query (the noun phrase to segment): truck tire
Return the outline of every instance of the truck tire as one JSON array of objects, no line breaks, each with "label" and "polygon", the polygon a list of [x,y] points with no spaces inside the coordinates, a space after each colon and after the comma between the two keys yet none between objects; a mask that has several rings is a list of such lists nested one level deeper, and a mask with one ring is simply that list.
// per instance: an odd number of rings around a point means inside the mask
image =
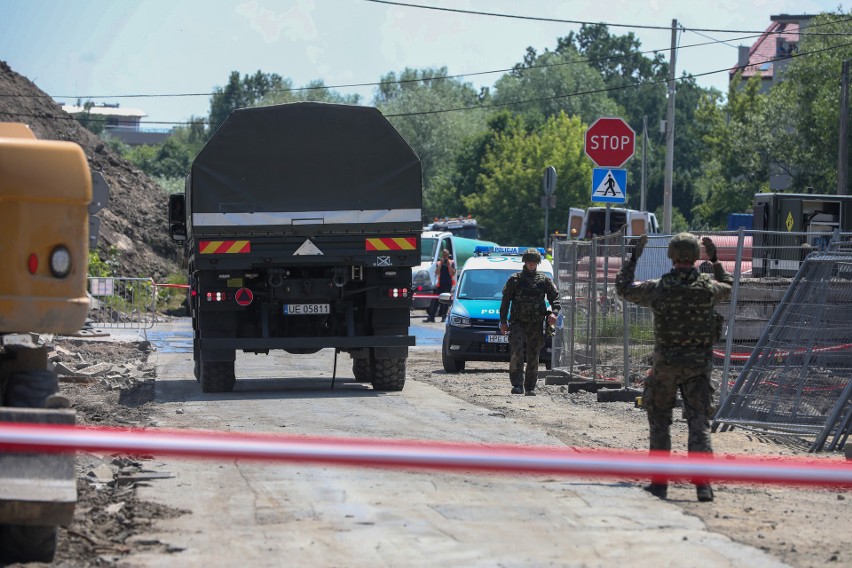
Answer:
[{"label": "truck tire", "polygon": [[374,365],[374,370],[372,380],[372,385],[375,391],[402,391],[405,383],[406,359],[376,359]]},{"label": "truck tire", "polygon": [[447,336],[445,335],[442,348],[442,362],[445,373],[458,373],[464,370],[465,366],[465,360],[454,358],[449,354],[449,344]]},{"label": "truck tire", "polygon": [[353,359],[353,364],[352,369],[355,380],[361,382],[372,382],[373,374],[370,363],[370,359],[366,358],[360,359]]},{"label": "truck tire", "polygon": [[[58,530],[56,526],[47,526],[6,524],[0,526],[0,565],[16,562],[52,562],[57,547],[58,537]],[[29,370],[12,373],[8,379],[4,405],[9,407],[24,408],[44,408],[48,397],[58,392],[58,378],[53,372],[45,370]]]},{"label": "truck tire", "polygon": [[211,361],[209,362],[201,361],[200,366],[200,381],[203,393],[214,393],[231,392],[236,384],[234,361]]}]

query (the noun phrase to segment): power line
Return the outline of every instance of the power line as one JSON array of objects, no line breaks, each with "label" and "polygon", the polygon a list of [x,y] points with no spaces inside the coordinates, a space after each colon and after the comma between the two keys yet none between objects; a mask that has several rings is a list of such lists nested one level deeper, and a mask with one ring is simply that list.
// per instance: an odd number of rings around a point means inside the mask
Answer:
[{"label": "power line", "polygon": [[[586,95],[617,91],[626,89],[666,84],[668,79],[636,83],[577,92],[502,103],[492,103],[484,105],[458,107],[446,109],[439,109],[406,113],[386,114],[385,117],[399,117],[427,115],[472,110],[482,110],[534,103]],[[0,115],[6,116],[68,120],[77,120],[75,116],[69,115],[54,115],[0,112]],[[852,42],[789,55],[786,59],[791,59],[848,47],[852,47]],[[187,126],[194,124],[203,124],[207,122],[204,118],[196,121],[172,122],[168,121],[141,121],[140,124]],[[725,68],[676,78],[677,82],[729,71],[733,68]],[[777,61],[774,57],[739,67],[739,69],[743,69]],[[106,122],[107,117],[90,116],[85,119],[95,122]]]},{"label": "power line", "polygon": [[[530,69],[540,69],[582,63],[594,63],[602,61],[615,61],[638,55],[645,55],[670,50],[668,48],[646,50],[624,55],[596,58],[583,58],[570,61],[550,64],[508,68],[485,71],[428,78],[402,79],[395,81],[366,82],[332,85],[298,87],[270,90],[269,94],[318,90],[346,89],[364,87],[372,87],[389,84],[404,84],[435,80],[445,80],[465,78]],[[717,30],[697,28],[686,28],[679,25],[680,31],[689,31],[712,41],[676,47],[678,52],[682,49],[718,44],[724,44],[737,48],[727,42],[750,39],[771,33],[775,34],[790,33],[781,31],[741,32],[734,30]],[[51,95],[39,96],[0,93],[0,98],[22,97],[27,98],[81,99],[164,98],[215,96],[218,92],[195,92],[191,93],[151,93],[108,95]],[[516,18],[574,23],[586,25],[602,25],[614,27],[629,27],[670,30],[670,27],[663,27],[566,20],[531,17],[462,10],[381,0],[364,0],[370,2],[443,11]],[[808,30],[817,27],[852,21],[852,17],[810,25],[806,30],[800,30],[800,35],[850,35],[848,34],[814,34]],[[740,33],[746,33],[750,35],[722,40],[705,35],[701,31]]]},{"label": "power line", "polygon": [[[581,58],[570,61],[540,65],[532,65],[525,67],[515,67],[493,70],[427,78],[409,79],[402,79],[394,81],[353,83],[347,84],[298,87],[272,90],[268,93],[276,93],[321,90],[344,89],[348,88],[377,86],[387,84],[404,84],[431,81],[456,79],[523,70],[544,69],[582,63],[595,63],[603,61],[617,61],[639,55],[656,54],[662,51],[668,51],[669,47],[640,51],[624,55],[594,58]],[[162,93],[107,95],[36,95],[6,94],[0,93],[0,98],[16,98],[87,99],[156,98],[191,97],[200,96],[214,96],[217,92],[205,92],[201,93]],[[725,40],[715,40],[681,46],[677,50],[712,45],[729,41],[736,41],[754,38],[764,34],[753,34]]]},{"label": "power line", "polygon": [[[670,31],[671,26],[658,26],[635,24],[619,24],[607,22],[598,22],[520,15],[460,9],[400,2],[388,0],[363,0],[367,2],[410,8],[415,8],[436,11],[514,19],[547,22],[552,23],[562,23],[586,25],[604,25],[612,27],[659,30]],[[746,33],[750,34],[779,33],[784,32],[772,32],[749,30],[702,28],[684,28],[684,31],[690,31],[716,33]],[[848,34],[832,34],[826,35],[850,35]]]}]

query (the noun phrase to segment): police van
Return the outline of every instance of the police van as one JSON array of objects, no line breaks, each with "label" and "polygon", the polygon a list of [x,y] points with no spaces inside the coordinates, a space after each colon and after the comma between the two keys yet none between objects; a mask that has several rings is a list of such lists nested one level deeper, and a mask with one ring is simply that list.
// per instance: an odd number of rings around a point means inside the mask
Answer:
[{"label": "police van", "polygon": [[[466,261],[458,275],[456,287],[452,293],[440,294],[439,302],[450,305],[442,347],[442,360],[444,371],[454,373],[464,370],[466,361],[510,361],[509,335],[501,335],[499,327],[500,319],[500,307],[504,285],[511,275],[523,269],[522,255],[529,247],[478,246],[475,251],[475,255]],[[539,357],[547,369],[551,368],[551,339],[549,335]],[[553,279],[553,268],[550,262],[544,258],[544,249],[538,248],[543,260],[537,268]]]}]

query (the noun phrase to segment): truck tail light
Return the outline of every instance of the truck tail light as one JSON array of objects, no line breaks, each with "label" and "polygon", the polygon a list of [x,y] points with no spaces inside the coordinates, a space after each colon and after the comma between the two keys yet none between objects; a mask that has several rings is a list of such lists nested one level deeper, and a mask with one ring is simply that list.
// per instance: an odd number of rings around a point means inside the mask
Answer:
[{"label": "truck tail light", "polygon": [[393,298],[407,298],[409,295],[409,288],[389,288],[388,291],[388,297]]},{"label": "truck tail light", "polygon": [[233,298],[228,292],[220,291],[208,291],[206,294],[206,300],[209,302],[222,302]]}]

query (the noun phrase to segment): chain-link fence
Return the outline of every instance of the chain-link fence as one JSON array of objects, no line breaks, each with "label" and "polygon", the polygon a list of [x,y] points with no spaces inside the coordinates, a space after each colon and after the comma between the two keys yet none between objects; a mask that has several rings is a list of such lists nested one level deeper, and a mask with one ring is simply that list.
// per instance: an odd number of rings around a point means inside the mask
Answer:
[{"label": "chain-link fence", "polygon": [[157,290],[154,281],[150,278],[94,277],[89,277],[89,291],[91,298],[91,306],[87,323],[93,328],[106,329],[129,329],[146,330],[152,328],[155,321]]},{"label": "chain-link fence", "polygon": [[[554,245],[554,267],[564,309],[554,339],[554,370],[579,379],[622,381],[623,388],[640,388],[650,368],[653,349],[653,316],[649,309],[622,302],[615,292],[615,278],[630,250],[631,237],[626,237],[619,232],[589,240],[558,241]],[[702,232],[700,236],[710,236],[717,246],[717,257],[735,278],[730,300],[717,306],[717,311],[726,319],[725,336],[714,348],[715,362],[714,376],[723,402],[758,343],[790,285],[789,271],[796,272],[807,254],[828,248],[849,250],[852,233],[776,233],[741,230],[737,232]],[[669,235],[651,235],[636,269],[636,281],[658,278],[672,268],[667,255]],[[708,261],[696,263],[699,270],[711,272],[712,268]],[[755,276],[755,265],[759,263],[760,267]]]}]

